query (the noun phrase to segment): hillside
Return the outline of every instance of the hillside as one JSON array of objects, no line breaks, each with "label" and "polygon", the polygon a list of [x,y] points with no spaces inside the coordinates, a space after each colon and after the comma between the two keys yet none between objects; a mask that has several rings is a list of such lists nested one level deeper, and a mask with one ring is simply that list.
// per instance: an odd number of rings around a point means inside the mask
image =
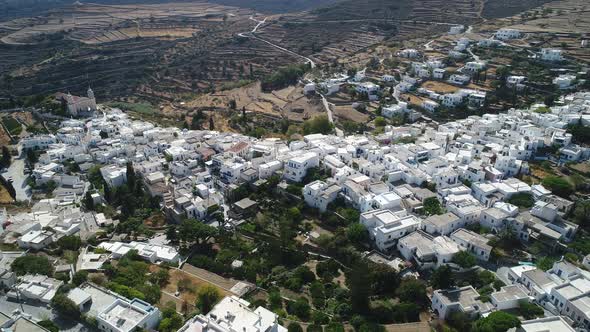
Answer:
[{"label": "hillside", "polygon": [[241,0],[208,0],[211,2],[229,6],[248,8],[265,13],[284,13],[308,10],[337,3],[343,0],[247,0],[249,1]]}]

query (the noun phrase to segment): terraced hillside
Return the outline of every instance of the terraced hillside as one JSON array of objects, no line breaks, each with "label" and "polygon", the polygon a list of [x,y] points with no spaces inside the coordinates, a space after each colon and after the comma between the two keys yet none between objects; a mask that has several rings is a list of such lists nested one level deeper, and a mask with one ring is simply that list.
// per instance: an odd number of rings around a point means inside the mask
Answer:
[{"label": "terraced hillside", "polygon": [[[275,48],[260,40],[239,36],[255,27],[254,17],[263,18],[238,0],[211,0],[217,3],[199,1],[135,0],[145,3],[130,5],[128,0],[117,5],[91,4],[75,4],[34,16],[0,21],[0,97],[44,94],[67,90],[73,93],[82,93],[91,84],[99,99],[136,96],[155,102],[170,100],[219,89],[229,82],[256,80],[284,65],[302,61],[298,57]],[[417,37],[428,37],[446,32],[453,24],[472,24],[482,21],[486,8],[506,0],[296,0],[292,1],[255,0],[247,2],[248,6],[279,6],[284,12],[294,8],[323,7],[308,11],[270,16],[256,33],[260,38],[323,63],[346,62],[349,57],[385,41],[407,40]],[[523,0],[523,6],[531,6],[545,0]],[[233,3],[242,7],[224,6]]]},{"label": "terraced hillside", "polygon": [[92,85],[99,99],[103,96],[113,97],[133,95],[137,92],[151,99],[173,99],[183,94],[209,90],[218,83],[242,79],[259,78],[278,66],[287,64],[296,60],[260,42],[238,37],[239,33],[251,30],[255,23],[248,19],[252,11],[201,2],[160,5],[109,6],[97,5],[72,6],[58,12],[51,12],[46,15],[0,23],[0,77],[0,96],[14,95],[18,96],[69,90],[74,93],[84,91],[88,85]]}]

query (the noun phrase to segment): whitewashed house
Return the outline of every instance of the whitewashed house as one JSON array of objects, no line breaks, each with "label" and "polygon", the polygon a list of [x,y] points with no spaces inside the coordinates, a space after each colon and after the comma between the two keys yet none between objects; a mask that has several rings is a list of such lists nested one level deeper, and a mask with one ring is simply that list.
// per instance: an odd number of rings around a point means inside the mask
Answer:
[{"label": "whitewashed house", "polygon": [[322,212],[325,212],[329,203],[333,202],[337,197],[341,189],[338,185],[330,185],[320,180],[316,180],[306,185],[303,189],[303,193],[304,199],[307,205],[318,209]]},{"label": "whitewashed house", "polygon": [[551,62],[555,62],[564,61],[563,52],[561,49],[557,49],[543,48],[541,51],[540,56],[542,60]]},{"label": "whitewashed house", "polygon": [[494,35],[494,37],[500,40],[507,40],[520,38],[521,34],[519,30],[515,29],[507,28],[502,28],[497,31]]},{"label": "whitewashed house", "polygon": [[307,170],[314,167],[319,167],[319,158],[317,153],[312,152],[308,152],[301,155],[292,158],[287,161],[284,166],[284,173],[283,175],[287,180],[295,182],[301,182],[307,173]]}]

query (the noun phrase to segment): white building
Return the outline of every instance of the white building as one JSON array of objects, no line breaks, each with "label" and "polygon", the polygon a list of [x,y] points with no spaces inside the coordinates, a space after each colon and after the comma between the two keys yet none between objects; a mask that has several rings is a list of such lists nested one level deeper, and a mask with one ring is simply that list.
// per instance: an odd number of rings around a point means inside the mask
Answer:
[{"label": "white building", "polygon": [[506,78],[506,86],[510,88],[516,88],[517,92],[525,88],[526,86],[527,81],[527,77],[525,76],[521,76],[511,75]]},{"label": "white building", "polygon": [[295,182],[301,182],[307,173],[308,169],[316,167],[319,167],[319,158],[317,153],[312,152],[308,152],[299,156],[289,159],[286,163],[284,167],[284,173],[283,175],[287,180]]},{"label": "white building", "polygon": [[463,69],[472,73],[475,73],[485,69],[486,65],[487,64],[483,61],[470,61],[466,63]]},{"label": "white building", "polygon": [[576,330],[568,324],[565,320],[563,316],[552,316],[548,317],[544,317],[530,320],[522,321],[518,332],[576,332]]},{"label": "white building", "polygon": [[88,88],[86,97],[78,96],[74,96],[69,93],[67,94],[60,93],[56,94],[56,100],[66,103],[67,110],[69,114],[75,116],[95,112],[97,108],[96,101],[93,90],[90,88]]},{"label": "white building", "polygon": [[558,87],[560,89],[568,89],[572,88],[577,79],[575,75],[567,74],[563,74],[565,75],[560,75],[557,77],[553,79],[552,83]]},{"label": "white building", "polygon": [[169,246],[153,244],[133,241],[129,243],[115,242],[103,242],[99,244],[99,247],[111,253],[111,256],[117,260],[126,254],[131,250],[137,250],[140,257],[152,263],[155,263],[160,261],[165,263],[174,264],[178,262],[180,258],[178,251],[174,248]]},{"label": "white building", "polygon": [[287,332],[287,329],[278,323],[278,316],[272,312],[262,307],[252,310],[248,302],[235,296],[223,298],[207,315],[200,314],[187,321],[184,326],[179,329],[178,332],[260,332]]},{"label": "white building", "polygon": [[561,314],[569,317],[578,325],[587,329],[590,328],[590,311],[587,309],[590,302],[590,281],[586,276],[580,275],[576,275],[567,282],[561,285],[554,287],[551,291],[549,300]]},{"label": "white building", "polygon": [[471,317],[475,317],[490,312],[493,308],[491,304],[480,301],[480,294],[471,286],[464,286],[464,287],[446,290],[435,290],[432,297],[432,303],[431,307],[435,314],[442,319],[446,319],[451,313],[456,311],[461,312]]},{"label": "white building", "polygon": [[414,49],[406,49],[399,51],[397,55],[400,57],[409,58],[416,58],[420,56],[420,52],[418,50]]},{"label": "white building", "polygon": [[362,82],[364,83],[357,84],[355,87],[356,92],[360,94],[366,94],[370,100],[375,100],[379,97],[377,95],[380,90],[379,86],[371,82]]},{"label": "white building", "polygon": [[422,229],[426,232],[430,234],[437,235],[449,235],[454,231],[460,228],[465,226],[465,223],[461,220],[459,216],[451,212],[449,212],[439,215],[432,215],[425,219],[422,223]]},{"label": "white building", "polygon": [[283,166],[281,162],[277,160],[274,160],[269,162],[262,164],[258,166],[258,175],[260,179],[266,179],[270,177],[283,168]]},{"label": "white building", "polygon": [[520,38],[521,34],[519,30],[515,29],[507,28],[502,28],[497,31],[494,36],[498,39],[500,40],[504,40],[515,39]]},{"label": "white building", "polygon": [[101,168],[100,171],[103,178],[109,187],[113,188],[118,187],[122,185],[127,182],[126,173],[126,167],[122,167],[114,165],[110,165]]},{"label": "white building", "polygon": [[489,240],[483,236],[469,230],[461,228],[457,230],[451,234],[450,238],[459,245],[462,249],[471,253],[480,260],[484,261],[488,261],[492,250],[491,246],[487,244]]},{"label": "white building", "polygon": [[19,144],[23,149],[33,149],[37,150],[42,149],[47,149],[51,145],[57,143],[57,138],[53,135],[35,135],[35,136],[24,138],[20,140]]},{"label": "white building", "polygon": [[338,185],[330,185],[320,180],[316,180],[306,185],[303,189],[303,193],[304,199],[307,205],[315,208],[319,209],[322,213],[326,211],[328,204],[334,201],[341,189]]},{"label": "white building", "polygon": [[456,35],[462,33],[465,29],[464,25],[454,25],[456,26],[451,26],[449,32],[450,35]]},{"label": "white building", "polygon": [[540,55],[542,60],[546,61],[555,62],[563,61],[564,59],[563,55],[563,51],[559,49],[555,49],[543,48],[541,51]]},{"label": "white building", "polygon": [[440,107],[440,104],[431,100],[424,100],[421,105],[422,108],[428,111],[433,112]]},{"label": "white building", "polygon": [[444,236],[434,237],[422,231],[418,230],[400,239],[397,244],[397,249],[405,260],[415,263],[417,268],[422,270],[435,268],[451,262],[454,255],[461,251],[460,247],[448,237]]},{"label": "white building", "polygon": [[29,249],[40,250],[44,248],[50,244],[54,242],[54,233],[50,231],[42,230],[32,230],[20,236],[17,240],[17,244],[24,249]]},{"label": "white building", "polygon": [[376,246],[379,250],[384,252],[395,246],[397,242],[397,240],[419,229],[421,222],[416,216],[400,216],[395,214],[389,210],[375,210],[367,212],[361,214],[360,221],[365,227],[368,230],[371,240],[375,241]]},{"label": "white building", "polygon": [[433,70],[433,78],[436,79],[444,79],[445,73],[446,75],[446,70],[442,68],[436,68],[434,69]]},{"label": "white building", "polygon": [[100,331],[107,332],[127,332],[136,331],[137,329],[148,330],[156,329],[160,320],[160,313],[159,309],[153,306],[148,303],[138,299],[129,300],[118,298],[96,317],[98,327]]},{"label": "white building", "polygon": [[470,77],[466,75],[454,74],[450,76],[448,82],[454,84],[460,85],[464,85],[468,84],[471,79]]},{"label": "white building", "polygon": [[490,296],[491,302],[497,310],[507,310],[519,308],[521,303],[530,301],[529,297],[523,288],[519,285],[508,285],[501,287],[500,291],[493,292]]},{"label": "white building", "polygon": [[52,298],[56,295],[57,291],[62,284],[63,286],[63,281],[58,280],[42,275],[26,275],[19,278],[22,281],[15,286],[15,290],[11,290],[8,295],[10,297],[26,299],[33,301],[39,301],[42,303],[46,304],[50,303]]}]

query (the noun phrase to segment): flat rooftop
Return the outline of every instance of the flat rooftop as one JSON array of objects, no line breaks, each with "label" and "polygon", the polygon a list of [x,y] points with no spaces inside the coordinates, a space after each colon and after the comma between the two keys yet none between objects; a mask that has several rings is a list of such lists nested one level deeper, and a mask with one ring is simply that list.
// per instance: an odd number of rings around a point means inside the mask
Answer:
[{"label": "flat rooftop", "polygon": [[107,322],[113,326],[117,327],[121,331],[131,331],[143,320],[147,313],[141,311],[127,303],[120,301],[109,308],[105,312],[101,313],[99,317],[103,319]]}]

